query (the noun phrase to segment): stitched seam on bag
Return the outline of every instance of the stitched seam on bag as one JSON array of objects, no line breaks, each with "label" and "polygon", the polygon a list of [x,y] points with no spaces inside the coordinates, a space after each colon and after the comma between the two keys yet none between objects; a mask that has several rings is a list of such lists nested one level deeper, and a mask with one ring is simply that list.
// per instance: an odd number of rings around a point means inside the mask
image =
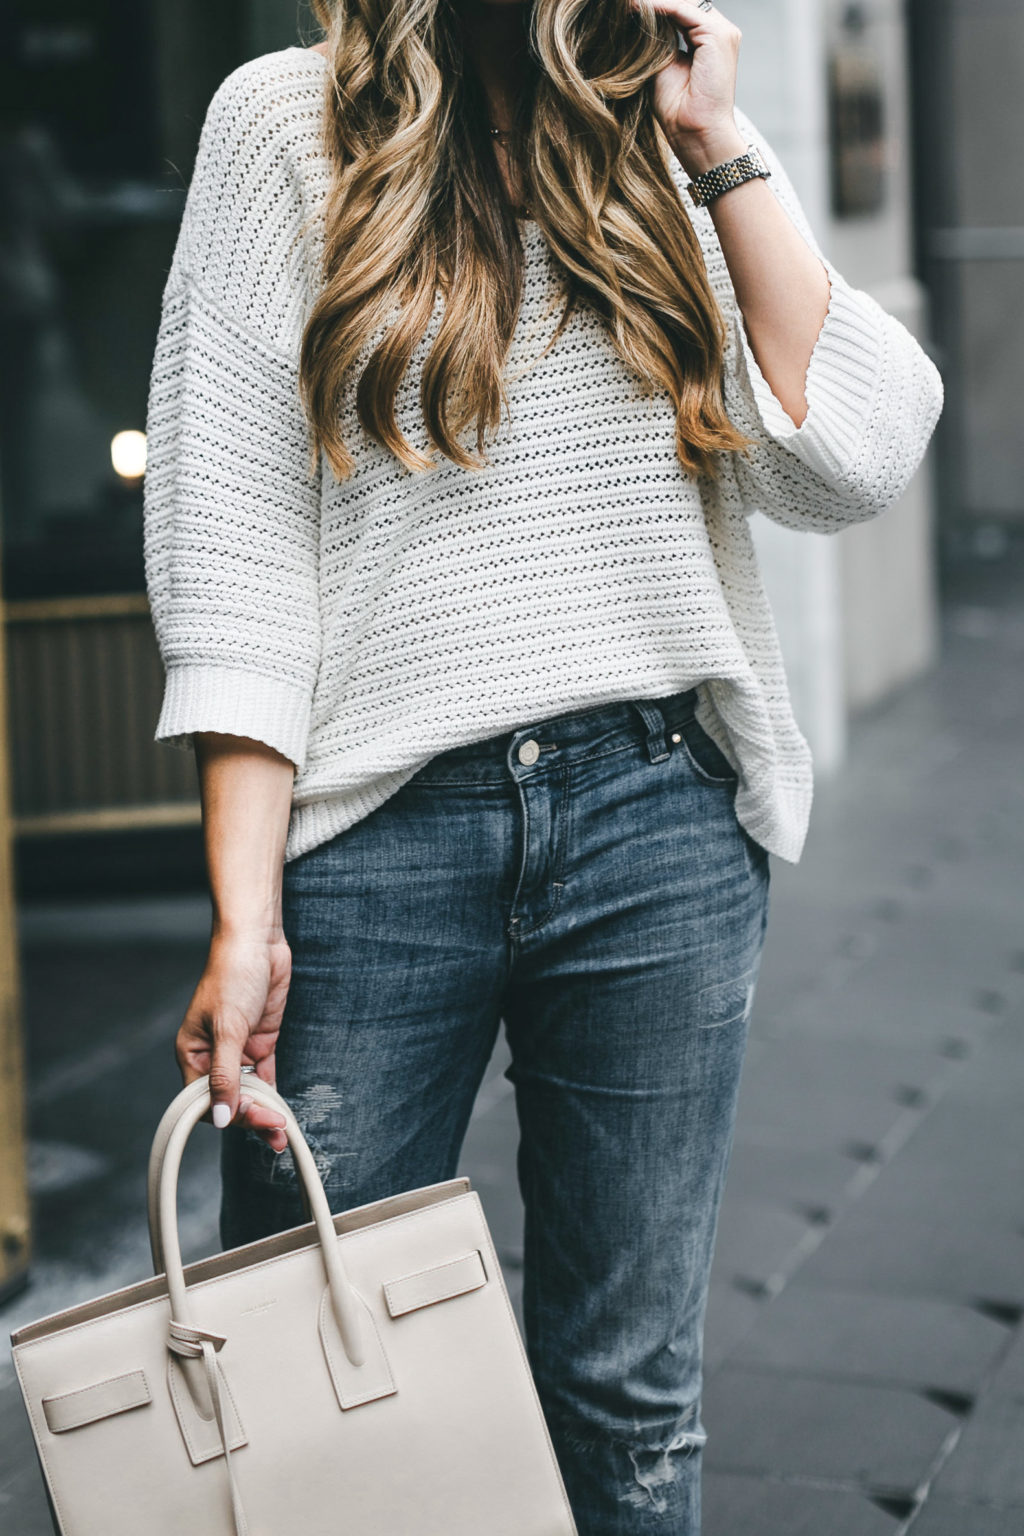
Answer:
[{"label": "stitched seam on bag", "polygon": [[[438,1275],[445,1270],[465,1263],[467,1259],[477,1257],[484,1272],[484,1279],[473,1284],[458,1292],[450,1292],[446,1295],[433,1298],[438,1302],[448,1299],[454,1299],[486,1284],[488,1279],[479,1250],[472,1250],[458,1258],[405,1275],[383,1285],[390,1313],[391,1307],[391,1288],[428,1275]],[[433,1304],[430,1302],[420,1302],[406,1310],[416,1310],[421,1306]]]},{"label": "stitched seam on bag", "polygon": [[[359,1300],[363,1303],[363,1318],[368,1317],[379,1346],[385,1369],[387,1386],[370,1397],[354,1398],[346,1402],[344,1390],[339,1390],[342,1379],[340,1373],[335,1372],[335,1357],[331,1352],[330,1330],[323,1326],[326,1306],[330,1293],[329,1283],[322,1293],[320,1307],[320,1335],[328,1361],[328,1365],[342,1411],[394,1394],[396,1389],[389,1359],[372,1312],[360,1296]],[[333,1320],[333,1308],[330,1314]]]},{"label": "stitched seam on bag", "polygon": [[47,1426],[53,1434],[64,1433],[121,1413],[129,1411],[152,1402],[152,1395],[143,1368],[135,1369],[95,1383],[89,1386],[42,1398],[40,1402],[46,1418],[46,1405],[59,1403],[82,1394],[93,1392],[96,1388],[111,1386],[116,1382],[140,1376],[145,1397],[137,1397],[134,1401],[121,1403],[98,1412],[93,1411],[89,1416],[62,1425],[58,1428],[51,1428],[47,1420]]},{"label": "stitched seam on bag", "polygon": [[[193,1465],[200,1465],[224,1456],[223,1444],[208,1453],[191,1438],[189,1427],[189,1412],[185,1409],[176,1384],[177,1373],[174,1369],[174,1356],[170,1355],[168,1366],[168,1381],[172,1397],[177,1409],[176,1416]],[[235,1420],[239,1427],[233,1438],[225,1437],[229,1449],[234,1450],[248,1443],[248,1438],[244,1430],[224,1372],[220,1370],[221,1385],[233,1411]],[[216,1424],[216,1413],[208,1421],[200,1414],[186,1388],[185,1399],[193,1417],[198,1416],[201,1422]]]},{"label": "stitched seam on bag", "polygon": [[[200,1419],[201,1424],[216,1424],[216,1414],[205,1420],[192,1399],[192,1395],[187,1388],[184,1398],[188,1408],[183,1407],[183,1399],[180,1398],[175,1380],[177,1373],[171,1368],[167,1372],[167,1382],[170,1388],[170,1395],[175,1403],[175,1417],[178,1421],[193,1467],[202,1467],[208,1461],[215,1461],[218,1456],[224,1456],[224,1447],[213,1448],[212,1452],[206,1452],[189,1436],[189,1408],[193,1418]],[[238,1427],[233,1438],[226,1442],[230,1450],[237,1450],[250,1442],[242,1423],[225,1374],[221,1371],[221,1383]]]},{"label": "stitched seam on bag", "polygon": [[134,1369],[81,1388],[71,1390],[67,1392],[41,1398],[42,1403],[59,1402],[82,1393],[93,1391],[97,1387],[112,1385],[115,1382],[137,1375],[142,1376],[147,1393],[150,1393],[143,1368]]},{"label": "stitched seam on bag", "polygon": [[437,1274],[448,1268],[464,1263],[468,1259],[479,1256],[479,1250],[474,1249],[456,1258],[434,1266],[428,1266],[418,1271],[398,1277],[392,1281],[385,1284],[385,1292],[393,1285],[397,1285],[430,1274]]}]

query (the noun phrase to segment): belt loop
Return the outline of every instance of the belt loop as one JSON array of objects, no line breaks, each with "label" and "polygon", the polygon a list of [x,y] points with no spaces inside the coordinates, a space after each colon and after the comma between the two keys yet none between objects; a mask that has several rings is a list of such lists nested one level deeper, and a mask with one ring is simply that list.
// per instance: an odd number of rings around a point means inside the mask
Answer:
[{"label": "belt loop", "polygon": [[664,716],[658,705],[650,701],[634,700],[632,702],[648,729],[646,744],[650,761],[654,763],[662,761],[671,756],[666,741]]}]

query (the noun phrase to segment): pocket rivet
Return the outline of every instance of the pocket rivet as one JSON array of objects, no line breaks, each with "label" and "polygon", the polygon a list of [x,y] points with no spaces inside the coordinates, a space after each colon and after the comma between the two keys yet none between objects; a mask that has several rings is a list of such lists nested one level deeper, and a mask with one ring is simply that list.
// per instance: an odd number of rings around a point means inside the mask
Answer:
[{"label": "pocket rivet", "polygon": [[671,740],[676,744],[680,743],[681,739],[681,734],[677,732],[673,732],[671,736]]}]

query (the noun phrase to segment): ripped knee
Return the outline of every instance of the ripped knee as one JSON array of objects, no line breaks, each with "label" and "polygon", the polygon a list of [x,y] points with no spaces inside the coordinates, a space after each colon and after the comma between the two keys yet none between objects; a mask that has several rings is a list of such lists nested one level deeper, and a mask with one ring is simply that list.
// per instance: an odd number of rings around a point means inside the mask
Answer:
[{"label": "ripped knee", "polygon": [[629,1447],[629,1456],[633,1470],[633,1481],[620,1495],[620,1501],[662,1515],[668,1510],[671,1491],[684,1463],[702,1450],[707,1438],[696,1410],[691,1410],[687,1417],[686,1426],[681,1428],[663,1445]]}]

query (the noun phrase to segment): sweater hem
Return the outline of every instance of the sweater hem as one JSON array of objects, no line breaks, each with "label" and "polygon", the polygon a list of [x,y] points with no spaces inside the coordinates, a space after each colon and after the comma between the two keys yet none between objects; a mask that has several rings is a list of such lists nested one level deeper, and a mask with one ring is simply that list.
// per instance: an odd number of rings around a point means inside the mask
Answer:
[{"label": "sweater hem", "polygon": [[355,825],[384,803],[416,773],[421,765],[417,763],[405,770],[386,774],[375,780],[323,798],[293,805],[284,850],[284,862],[287,863],[319,846]]}]

